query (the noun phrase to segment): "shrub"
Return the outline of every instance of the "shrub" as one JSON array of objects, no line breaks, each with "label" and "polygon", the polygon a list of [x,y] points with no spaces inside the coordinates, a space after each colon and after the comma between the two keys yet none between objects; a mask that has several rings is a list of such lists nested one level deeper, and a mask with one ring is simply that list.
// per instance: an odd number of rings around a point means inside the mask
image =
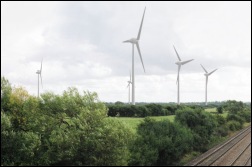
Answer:
[{"label": "shrub", "polygon": [[131,158],[129,164],[132,165],[148,165],[146,166],[154,165],[158,166],[165,165],[176,165],[184,154],[191,150],[191,146],[193,141],[193,137],[190,130],[176,123],[172,123],[168,120],[156,121],[153,119],[146,117],[144,122],[140,124],[137,130],[139,136],[134,143],[131,148]]},{"label": "shrub", "polygon": [[227,125],[223,125],[218,127],[215,129],[214,135],[216,136],[223,137],[224,137],[228,135],[229,127]]},{"label": "shrub", "polygon": [[227,122],[227,127],[228,125],[229,130],[233,131],[240,130],[242,127],[241,123],[237,121],[233,120]]},{"label": "shrub", "polygon": [[215,118],[219,126],[222,125],[224,125],[226,123],[226,119],[222,116],[217,114],[216,116],[215,114]]},{"label": "shrub", "polygon": [[245,119],[237,114],[228,114],[227,119],[227,121],[232,121],[230,120],[238,121],[242,126],[245,122]]},{"label": "shrub", "polygon": [[223,107],[222,106],[218,106],[217,108],[217,112],[220,114],[224,113],[223,112]]},{"label": "shrub", "polygon": [[210,138],[214,131],[217,126],[217,123],[215,119],[214,120],[214,116],[209,113],[206,112],[201,109],[196,109],[194,110],[190,108],[185,108],[181,110],[177,110],[176,113],[175,121],[177,121],[183,125],[190,128],[192,130],[194,137],[194,142],[193,146],[196,151],[206,151],[206,147],[210,142]]},{"label": "shrub", "polygon": [[242,118],[247,122],[251,122],[251,111],[247,109],[243,110],[243,111],[238,113],[238,115]]}]

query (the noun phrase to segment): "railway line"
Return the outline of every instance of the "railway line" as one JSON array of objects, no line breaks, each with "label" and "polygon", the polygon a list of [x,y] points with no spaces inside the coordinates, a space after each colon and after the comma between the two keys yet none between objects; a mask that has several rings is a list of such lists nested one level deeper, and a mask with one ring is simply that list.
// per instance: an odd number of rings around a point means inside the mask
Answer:
[{"label": "railway line", "polygon": [[251,125],[241,131],[224,143],[216,146],[203,154],[187,164],[187,166],[250,166],[251,164]]}]

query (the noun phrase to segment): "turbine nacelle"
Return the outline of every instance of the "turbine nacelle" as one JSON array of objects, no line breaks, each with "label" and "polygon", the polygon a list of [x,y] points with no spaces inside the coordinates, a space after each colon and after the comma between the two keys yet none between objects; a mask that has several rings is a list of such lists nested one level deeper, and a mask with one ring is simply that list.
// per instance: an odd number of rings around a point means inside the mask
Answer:
[{"label": "turbine nacelle", "polygon": [[37,70],[36,74],[41,74],[41,71],[39,70]]},{"label": "turbine nacelle", "polygon": [[174,64],[181,65],[181,61],[179,61]]},{"label": "turbine nacelle", "polygon": [[132,38],[130,39],[122,42],[127,43],[137,44],[138,42],[139,41],[135,38]]},{"label": "turbine nacelle", "polygon": [[203,66],[201,63],[201,66],[206,73],[203,75],[208,76],[215,72],[217,69],[216,69],[209,73]]}]

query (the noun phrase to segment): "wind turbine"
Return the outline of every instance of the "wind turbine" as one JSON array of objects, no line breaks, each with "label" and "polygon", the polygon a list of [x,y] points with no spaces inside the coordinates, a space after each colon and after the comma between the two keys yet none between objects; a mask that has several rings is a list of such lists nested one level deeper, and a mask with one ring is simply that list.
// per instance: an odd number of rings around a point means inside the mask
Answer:
[{"label": "wind turbine", "polygon": [[205,94],[205,105],[207,105],[207,88],[208,80],[208,76],[209,76],[217,70],[218,69],[216,69],[209,73],[207,71],[203,66],[202,64],[201,66],[206,73],[204,74],[206,77],[206,81]]},{"label": "wind turbine", "polygon": [[42,64],[43,58],[41,61],[41,66],[40,70],[37,70],[36,74],[38,74],[38,99],[39,97],[39,77],[40,75],[41,85],[43,89],[42,80],[42,74],[41,76],[42,72]]},{"label": "wind turbine", "polygon": [[134,74],[134,44],[136,44],[137,48],[142,64],[142,65],[145,73],[145,70],[141,54],[140,50],[139,43],[141,32],[143,22],[144,18],[145,12],[146,7],[145,7],[142,19],[139,30],[137,38],[132,38],[128,40],[122,42],[127,43],[132,43],[132,104],[135,105],[135,81],[134,77],[135,79]]},{"label": "wind turbine", "polygon": [[176,50],[174,46],[173,46],[177,56],[179,60],[179,61],[174,64],[177,64],[178,65],[178,69],[177,82],[176,82],[178,86],[178,91],[177,89],[178,93],[177,91],[178,94],[177,99],[178,106],[180,103],[180,99],[179,96],[180,98],[179,93],[180,93],[179,90],[179,74],[181,66],[195,59],[191,59],[186,61],[182,61],[180,57],[179,56],[179,55]]},{"label": "wind turbine", "polygon": [[129,89],[129,105],[130,103],[130,84],[132,84],[131,77],[131,71],[130,73],[130,80],[128,81],[128,85],[127,86]]}]

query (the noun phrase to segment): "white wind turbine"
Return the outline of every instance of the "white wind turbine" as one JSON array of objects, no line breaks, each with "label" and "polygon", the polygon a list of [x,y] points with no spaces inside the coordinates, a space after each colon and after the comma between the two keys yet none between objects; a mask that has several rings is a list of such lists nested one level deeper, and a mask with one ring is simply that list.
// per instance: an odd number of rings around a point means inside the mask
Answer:
[{"label": "white wind turbine", "polygon": [[216,69],[209,73],[207,71],[203,66],[202,64],[201,66],[206,73],[204,75],[206,76],[206,80],[205,93],[205,105],[207,105],[207,88],[208,80],[208,76],[209,76],[217,70],[218,69]]},{"label": "white wind turbine", "polygon": [[40,70],[37,70],[36,74],[38,74],[38,99],[39,97],[39,77],[40,75],[41,85],[43,89],[42,80],[42,74],[41,76],[42,72],[42,64],[43,58],[41,62],[41,66]]},{"label": "white wind turbine", "polygon": [[180,102],[179,89],[179,74],[181,66],[182,65],[183,65],[195,59],[191,59],[186,61],[182,61],[179,56],[179,55],[176,50],[174,46],[173,46],[177,56],[179,60],[179,61],[174,64],[177,64],[178,66],[178,72],[177,79],[178,91],[177,102],[179,106]]},{"label": "white wind turbine", "polygon": [[137,38],[132,38],[128,40],[122,42],[127,43],[125,42],[130,43],[132,43],[132,104],[135,105],[135,81],[134,77],[135,79],[134,74],[134,44],[136,44],[137,48],[142,64],[144,71],[145,73],[145,70],[141,54],[140,50],[139,43],[141,32],[143,21],[145,13],[145,11],[146,7],[145,7],[141,23],[138,34]]},{"label": "white wind turbine", "polygon": [[129,98],[128,96],[129,100],[129,105],[130,103],[130,84],[132,84],[131,77],[131,71],[130,73],[130,80],[128,82],[127,88],[129,88],[129,96],[128,94]]}]

